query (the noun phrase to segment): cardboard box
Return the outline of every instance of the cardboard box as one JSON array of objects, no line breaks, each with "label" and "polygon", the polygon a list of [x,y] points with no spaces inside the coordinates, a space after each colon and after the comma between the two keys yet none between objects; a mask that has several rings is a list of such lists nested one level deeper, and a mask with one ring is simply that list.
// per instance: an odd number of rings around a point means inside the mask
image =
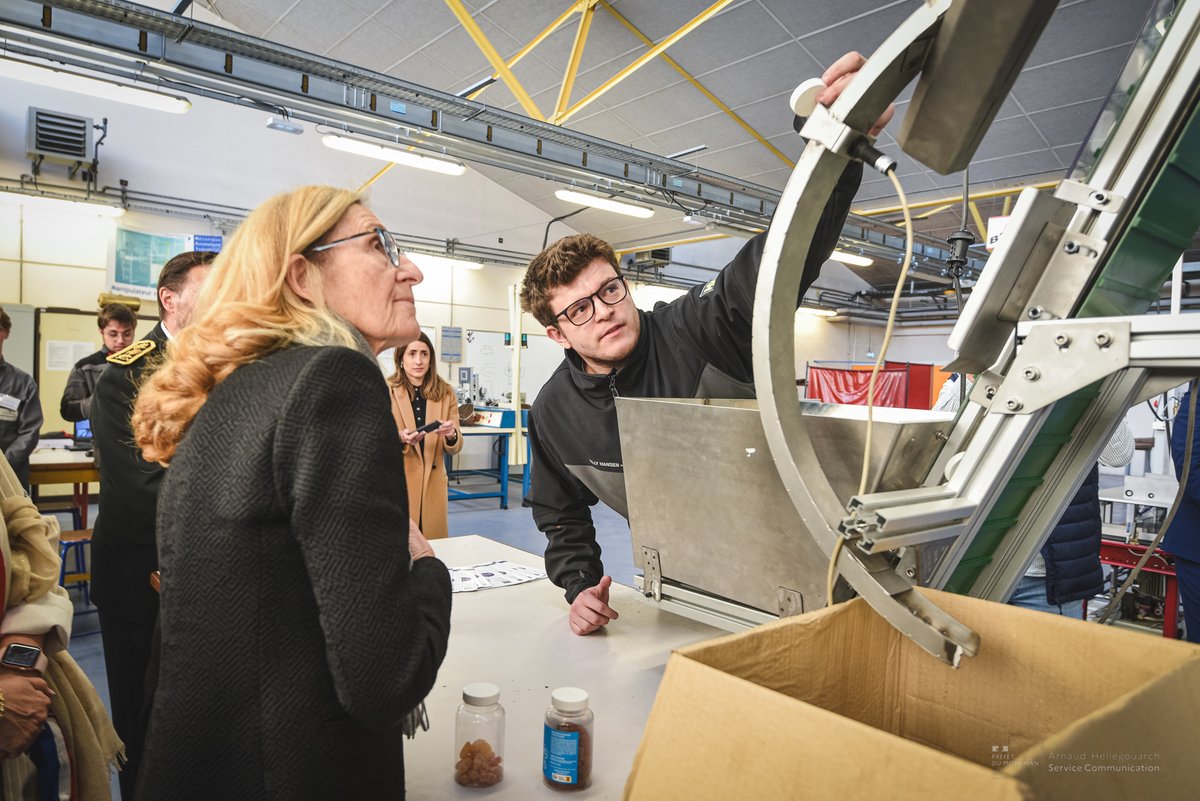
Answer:
[{"label": "cardboard box", "polygon": [[1200,646],[956,595],[925,590],[937,604],[981,635],[980,653],[954,670],[922,651],[873,612],[861,599],[681,649],[671,656],[624,793],[632,801],[680,799],[833,799],[949,801],[1151,799],[1158,801],[1198,798],[1195,751],[1200,745]]}]

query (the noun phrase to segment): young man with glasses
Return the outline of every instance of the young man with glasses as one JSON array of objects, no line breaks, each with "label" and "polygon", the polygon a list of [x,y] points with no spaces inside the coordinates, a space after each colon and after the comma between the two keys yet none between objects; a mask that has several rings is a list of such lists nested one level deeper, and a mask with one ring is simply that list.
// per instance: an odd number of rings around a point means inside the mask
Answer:
[{"label": "young man with glasses", "polygon": [[[532,260],[524,279],[521,307],[546,327],[547,335],[566,349],[566,358],[538,394],[529,416],[532,482],[524,504],[532,509],[535,523],[547,537],[546,568],[551,581],[563,588],[571,609],[568,623],[575,634],[586,635],[619,616],[607,603],[611,577],[605,575],[590,509],[599,499],[628,518],[614,397],[753,397],[751,326],[755,289],[766,234],[751,239],[715,279],[648,313],[633,304],[612,247],[589,233],[560,239]],[[862,173],[858,163],[847,166],[819,221],[806,264],[797,304],[836,244]],[[865,61],[859,54],[848,54],[822,75],[827,87],[819,102],[830,105]],[[871,132],[877,133],[893,114],[890,107]]]},{"label": "young man with glasses", "polygon": [[104,305],[96,318],[103,344],[101,349],[77,362],[69,375],[60,404],[60,414],[66,421],[77,422],[89,419],[92,397],[100,375],[108,365],[107,358],[110,354],[123,350],[132,343],[135,335],[136,317],[130,307],[117,303]]}]

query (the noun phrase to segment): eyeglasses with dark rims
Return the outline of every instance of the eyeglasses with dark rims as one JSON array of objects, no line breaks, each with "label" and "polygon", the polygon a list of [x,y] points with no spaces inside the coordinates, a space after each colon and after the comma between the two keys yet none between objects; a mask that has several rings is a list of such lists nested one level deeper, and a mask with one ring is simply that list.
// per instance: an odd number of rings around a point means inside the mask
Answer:
[{"label": "eyeglasses with dark rims", "polygon": [[623,275],[617,275],[602,285],[598,291],[571,303],[562,311],[553,316],[556,320],[563,316],[575,326],[582,326],[591,320],[595,313],[595,299],[599,300],[606,305],[613,306],[624,300],[628,294],[628,289]]}]

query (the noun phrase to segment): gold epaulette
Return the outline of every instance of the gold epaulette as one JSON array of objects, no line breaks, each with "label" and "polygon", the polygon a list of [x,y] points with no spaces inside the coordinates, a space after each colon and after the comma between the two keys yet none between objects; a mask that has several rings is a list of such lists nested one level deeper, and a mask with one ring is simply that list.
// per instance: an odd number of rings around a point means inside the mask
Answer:
[{"label": "gold epaulette", "polygon": [[129,366],[153,351],[157,348],[157,343],[150,339],[140,340],[117,352],[110,354],[106,360],[111,363],[125,366]]}]

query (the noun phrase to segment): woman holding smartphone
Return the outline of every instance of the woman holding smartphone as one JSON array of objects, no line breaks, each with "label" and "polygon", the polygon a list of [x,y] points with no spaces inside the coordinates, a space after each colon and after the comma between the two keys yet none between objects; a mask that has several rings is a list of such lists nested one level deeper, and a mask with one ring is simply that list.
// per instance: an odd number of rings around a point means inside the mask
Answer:
[{"label": "woman holding smartphone", "polygon": [[455,394],[450,384],[437,374],[435,350],[428,336],[422,332],[419,338],[395,350],[396,371],[391,380],[392,410],[403,446],[410,515],[427,538],[448,537],[447,505],[448,487],[442,456],[459,452],[463,442],[458,427],[459,415]]}]

